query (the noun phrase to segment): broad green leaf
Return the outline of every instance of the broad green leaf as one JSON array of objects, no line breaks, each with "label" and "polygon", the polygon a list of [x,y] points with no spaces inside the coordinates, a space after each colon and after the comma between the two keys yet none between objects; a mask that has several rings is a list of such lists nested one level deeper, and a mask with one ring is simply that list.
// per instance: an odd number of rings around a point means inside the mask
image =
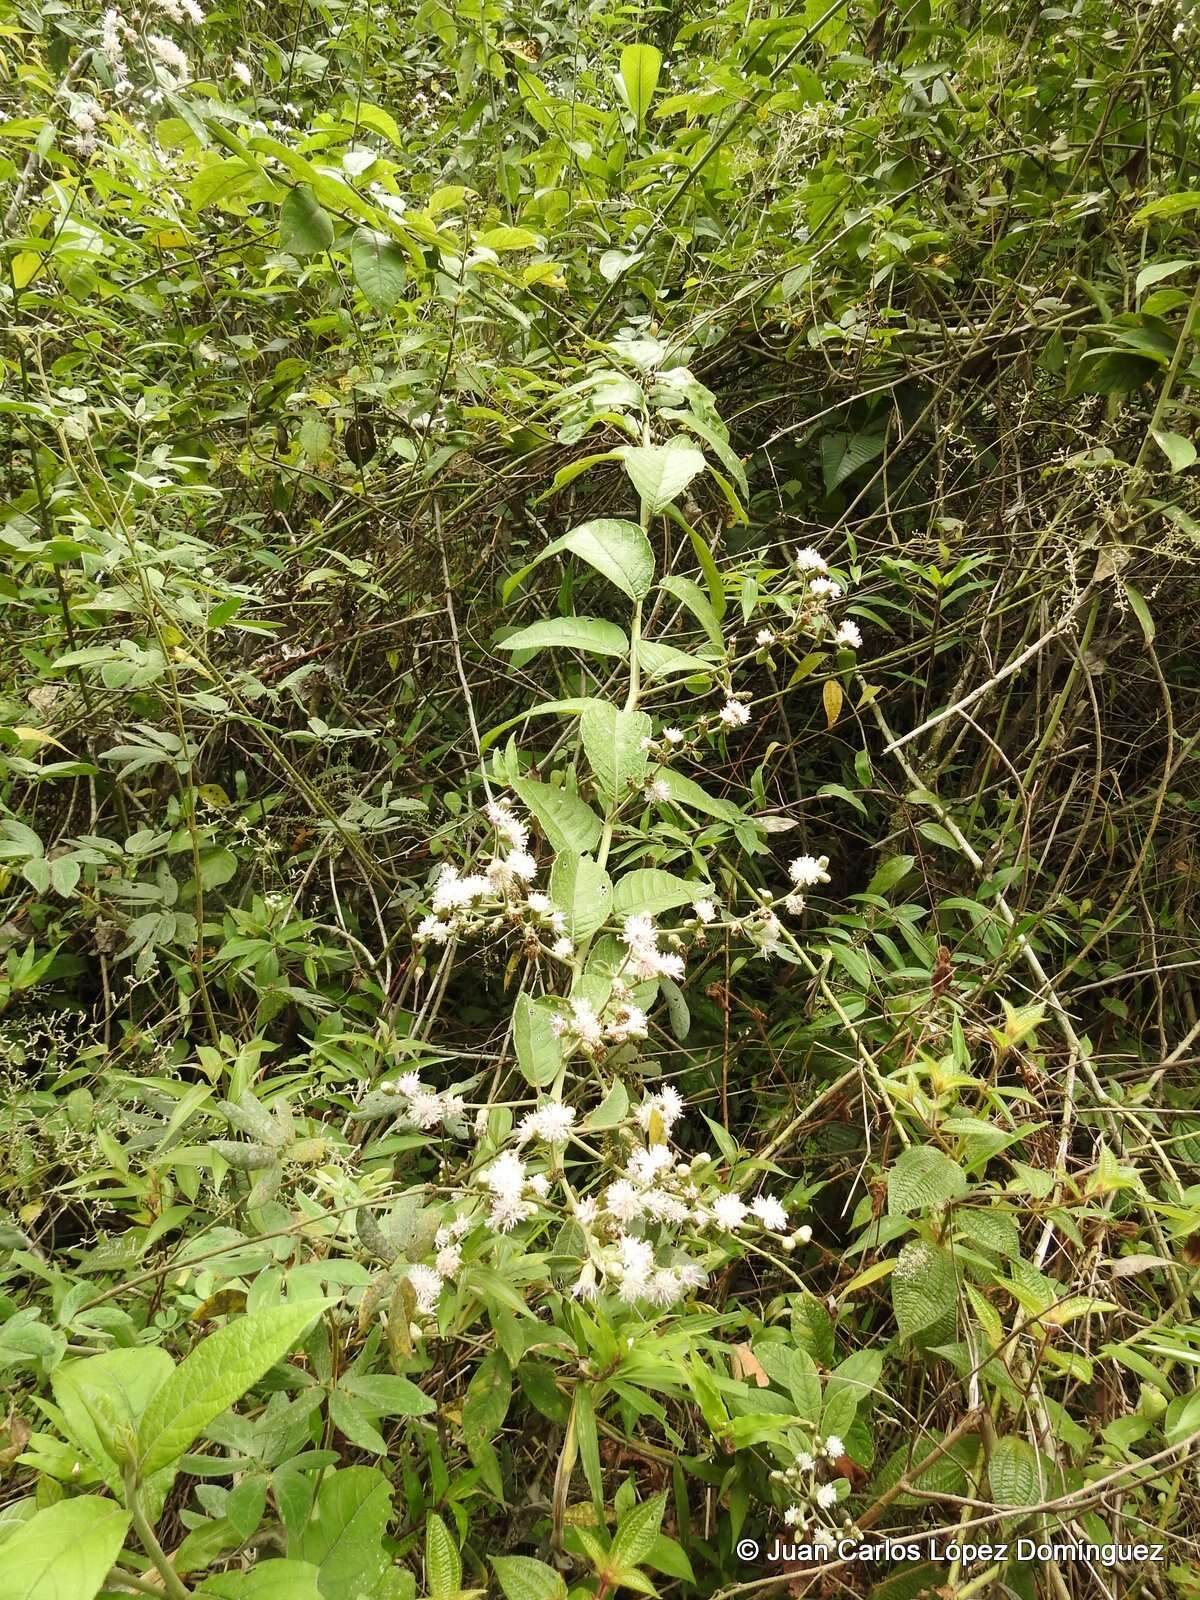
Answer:
[{"label": "broad green leaf", "polygon": [[673,646],[643,639],[638,642],[637,652],[638,660],[643,675],[649,679],[712,674],[715,670],[714,664],[694,654],[680,650]]},{"label": "broad green leaf", "polygon": [[1120,581],[1123,591],[1138,622],[1147,644],[1152,644],[1155,638],[1156,628],[1150,608],[1142,595],[1130,582],[1121,577]]},{"label": "broad green leaf", "polygon": [[1129,219],[1129,226],[1139,226],[1145,222],[1157,218],[1165,218],[1172,219],[1187,214],[1200,208],[1200,190],[1178,190],[1153,200],[1143,206]]},{"label": "broad green leaf", "polygon": [[705,457],[691,444],[681,439],[662,445],[622,447],[619,451],[630,479],[641,498],[644,515],[653,515],[673,504],[696,475],[705,469]]},{"label": "broad green leaf", "polygon": [[384,234],[367,227],[358,227],[355,232],[350,247],[351,264],[355,280],[367,300],[378,313],[387,313],[403,296],[407,276],[407,259],[405,251]]},{"label": "broad green leaf", "polygon": [[303,257],[321,253],[329,249],[333,242],[334,230],[331,220],[307,185],[298,185],[290,190],[281,207],[280,216],[280,246],[290,254]]},{"label": "broad green leaf", "polygon": [[602,1131],[615,1127],[627,1116],[629,1108],[629,1094],[620,1079],[615,1079],[601,1104],[588,1116],[582,1126],[584,1131]]},{"label": "broad green leaf", "polygon": [[795,1406],[797,1415],[815,1430],[820,1418],[822,1391],[816,1365],[809,1353],[800,1348],[774,1341],[764,1341],[753,1346],[753,1354],[770,1378],[788,1392]]},{"label": "broad green leaf", "polygon": [[627,103],[635,119],[639,134],[643,128],[648,110],[658,83],[662,62],[661,52],[651,45],[637,44],[624,48],[620,58],[620,75]]},{"label": "broad green leaf", "polygon": [[131,1521],[127,1512],[110,1500],[91,1495],[63,1500],[37,1512],[3,1543],[0,1564],[0,1600],[90,1600],[97,1594],[122,1547]]},{"label": "broad green leaf", "polygon": [[310,1302],[274,1307],[239,1318],[214,1332],[197,1346],[155,1393],[144,1411],[138,1433],[143,1477],[175,1461],[213,1420],[237,1401],[293,1347],[329,1302]]},{"label": "broad green leaf", "polygon": [[621,656],[627,653],[630,644],[623,630],[613,623],[596,618],[572,616],[568,618],[554,618],[541,620],[511,635],[499,643],[498,648],[505,650],[539,649],[550,647],[563,647],[606,656]]},{"label": "broad green leaf", "polygon": [[496,1349],[484,1359],[471,1378],[463,1405],[463,1432],[468,1451],[473,1457],[480,1445],[491,1441],[499,1431],[508,1412],[512,1390],[512,1375],[509,1363],[502,1351]]},{"label": "broad green leaf", "polygon": [[688,882],[661,869],[645,868],[630,872],[616,882],[614,893],[614,911],[622,917],[634,913],[645,913],[653,916],[708,896],[711,892],[710,886],[702,882]]},{"label": "broad green leaf", "polygon": [[666,1503],[666,1495],[664,1491],[635,1507],[621,1519],[610,1548],[610,1556],[613,1563],[623,1569],[637,1566],[650,1551],[659,1534]]},{"label": "broad green leaf", "polygon": [[202,1597],[211,1595],[217,1600],[323,1600],[318,1584],[318,1568],[307,1561],[272,1559],[258,1562],[249,1570],[222,1574],[204,1579],[203,1588],[196,1593]]},{"label": "broad green leaf", "polygon": [[518,1556],[493,1556],[489,1559],[506,1600],[566,1600],[567,1589],[562,1575],[546,1563],[531,1557]]},{"label": "broad green leaf", "polygon": [[475,244],[499,253],[542,248],[543,241],[536,234],[525,228],[506,226],[500,226],[486,231],[475,238]]},{"label": "broad green leaf", "polygon": [[114,1487],[120,1475],[110,1468],[120,1463],[120,1450],[112,1451],[113,1433],[136,1440],[138,1424],[151,1398],[175,1371],[170,1355],[158,1346],[141,1346],[113,1350],[90,1358],[62,1363],[51,1378],[54,1397],[75,1442],[84,1449]]},{"label": "broad green leaf", "polygon": [[558,908],[565,914],[568,933],[577,941],[590,937],[606,920],[612,908],[612,885],[608,873],[589,856],[569,851],[559,851],[551,872],[550,893]]},{"label": "broad green leaf", "polygon": [[350,1371],[339,1380],[339,1387],[363,1402],[366,1409],[376,1415],[393,1416],[419,1416],[431,1414],[436,1408],[435,1400],[406,1378],[389,1374],[357,1374]]},{"label": "broad green leaf", "polygon": [[867,886],[866,893],[884,896],[904,878],[912,868],[916,859],[913,855],[895,855],[882,862],[873,875]]},{"label": "broad green leaf", "polygon": [[1197,450],[1192,441],[1177,433],[1158,429],[1153,429],[1153,437],[1169,461],[1173,473],[1181,472],[1194,464],[1197,458]]},{"label": "broad green leaf", "polygon": [[563,1063],[561,1042],[552,1029],[552,1019],[562,1006],[546,999],[533,1000],[523,992],[515,1003],[513,1015],[514,1042],[520,1070],[528,1082],[537,1087],[544,1087],[553,1081]]},{"label": "broad green leaf", "polygon": [[535,817],[550,844],[557,850],[572,850],[582,854],[594,850],[599,842],[603,829],[601,819],[580,797],[556,786],[527,778],[515,778],[510,785],[524,805]]},{"label": "broad green leaf", "polygon": [[652,782],[666,784],[672,802],[725,821],[743,821],[744,814],[732,802],[709,795],[697,782],[670,768],[658,767],[649,775]]},{"label": "broad green leaf", "polygon": [[1135,284],[1135,297],[1140,300],[1145,290],[1194,264],[1186,259],[1175,259],[1164,262],[1149,263],[1138,272]]},{"label": "broad green leaf", "polygon": [[345,1596],[370,1593],[389,1561],[382,1542],[392,1515],[392,1489],[379,1468],[355,1466],[333,1472],[322,1482],[311,1517],[289,1554],[318,1567],[318,1587],[323,1600],[344,1600]]},{"label": "broad green leaf", "polygon": [[957,1294],[957,1279],[953,1261],[945,1250],[926,1240],[914,1240],[904,1246],[891,1277],[893,1307],[900,1333],[907,1338],[912,1338],[926,1330],[946,1324],[953,1328]]},{"label": "broad green leaf", "polygon": [[1037,1504],[1043,1497],[1043,1487],[1040,1479],[1038,1455],[1026,1440],[1017,1436],[1010,1435],[998,1440],[988,1463],[988,1475],[993,1498],[999,1505],[1017,1507]]},{"label": "broad green leaf", "polygon": [[724,640],[719,620],[708,598],[696,583],[691,580],[672,575],[661,580],[659,587],[672,595],[688,608],[701,624],[715,648],[719,650],[724,650]]},{"label": "broad green leaf", "polygon": [[910,1146],[902,1152],[887,1174],[888,1216],[902,1216],[925,1210],[948,1200],[962,1197],[967,1191],[967,1178],[958,1164],[932,1146]]},{"label": "broad green leaf", "polygon": [[425,1557],[427,1587],[432,1600],[449,1600],[459,1592],[462,1582],[462,1565],[457,1545],[440,1516],[430,1512],[426,1520]]},{"label": "broad green leaf", "polygon": [[652,725],[649,716],[642,712],[620,710],[608,701],[592,700],[581,714],[580,731],[585,753],[603,793],[610,804],[618,803],[641,785],[647,768],[648,756],[642,741],[649,739]]},{"label": "broad green leaf", "polygon": [[637,523],[621,519],[597,519],[580,525],[558,539],[552,548],[568,550],[589,563],[631,599],[642,600],[649,593],[654,581],[654,557],[648,538]]}]

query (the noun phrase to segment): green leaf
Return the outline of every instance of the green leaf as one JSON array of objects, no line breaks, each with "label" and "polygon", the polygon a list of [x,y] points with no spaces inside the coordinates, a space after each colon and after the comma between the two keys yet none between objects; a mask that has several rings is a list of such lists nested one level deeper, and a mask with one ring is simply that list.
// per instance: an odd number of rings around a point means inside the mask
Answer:
[{"label": "green leaf", "polygon": [[566,1600],[567,1589],[562,1575],[541,1560],[519,1556],[493,1556],[489,1559],[506,1600]]},{"label": "green leaf", "polygon": [[1200,191],[1192,190],[1181,190],[1163,196],[1144,205],[1130,218],[1129,226],[1139,226],[1144,222],[1158,218],[1172,219],[1187,214],[1200,208]]},{"label": "green leaf", "polygon": [[474,1457],[480,1445],[490,1442],[500,1430],[508,1411],[512,1390],[511,1366],[502,1351],[496,1350],[487,1356],[476,1370],[469,1384],[463,1406],[463,1432],[469,1453]]},{"label": "green leaf", "polygon": [[627,103],[635,119],[639,134],[643,128],[649,107],[658,83],[662,62],[661,52],[652,46],[641,43],[624,48],[620,58],[620,76]]},{"label": "green leaf", "polygon": [[121,1462],[120,1436],[136,1438],[138,1424],[151,1398],[176,1369],[167,1351],[155,1345],[112,1350],[87,1359],[62,1363],[51,1378],[54,1397],[74,1442],[88,1454],[104,1474],[111,1487],[116,1487],[120,1475],[111,1469]]},{"label": "green leaf", "polygon": [[699,784],[682,774],[670,768],[657,768],[650,776],[654,782],[666,784],[672,802],[725,821],[733,822],[743,820],[744,814],[732,802],[709,795]]},{"label": "green leaf", "polygon": [[274,1307],[237,1319],[212,1333],[181,1364],[154,1395],[143,1414],[138,1433],[143,1478],[175,1461],[211,1422],[244,1395],[300,1338],[330,1302],[311,1301]]},{"label": "green leaf", "polygon": [[407,277],[406,252],[384,234],[366,227],[358,227],[355,232],[350,247],[351,264],[355,280],[367,300],[377,312],[386,313],[399,301],[404,291]]},{"label": "green leaf", "polygon": [[915,856],[901,854],[891,857],[883,862],[873,875],[865,892],[883,897],[905,877],[915,864]]},{"label": "green leaf", "polygon": [[1193,264],[1188,259],[1176,259],[1168,261],[1147,264],[1138,272],[1135,284],[1135,297],[1140,300],[1145,290]]},{"label": "green leaf", "polygon": [[298,185],[290,190],[281,207],[279,225],[281,247],[290,254],[303,257],[322,253],[331,247],[334,236],[334,228],[331,220],[307,185]]},{"label": "green leaf", "polygon": [[318,1569],[309,1562],[273,1559],[258,1562],[249,1571],[226,1573],[204,1579],[204,1588],[198,1592],[201,1596],[214,1596],[218,1600],[323,1600],[318,1585]]},{"label": "green leaf", "polygon": [[601,1104],[590,1114],[582,1125],[583,1131],[601,1131],[613,1128],[623,1121],[629,1110],[629,1094],[620,1079],[615,1079]]},{"label": "green leaf", "polygon": [[906,1244],[901,1252],[891,1279],[893,1307],[900,1333],[908,1339],[927,1330],[948,1321],[952,1327],[956,1306],[957,1279],[953,1263],[947,1252],[928,1241],[917,1240]]},{"label": "green leaf", "polygon": [[933,1206],[963,1196],[967,1190],[967,1178],[958,1164],[932,1146],[910,1146],[900,1155],[887,1176],[888,1216],[902,1216],[929,1209]]},{"label": "green leaf", "polygon": [[1153,643],[1155,636],[1155,624],[1148,605],[1141,593],[1130,583],[1122,578],[1121,585],[1131,608],[1138,621],[1146,643]]},{"label": "green leaf", "polygon": [[394,1416],[419,1416],[431,1414],[436,1408],[435,1400],[407,1378],[385,1374],[357,1374],[350,1371],[339,1380],[339,1387],[363,1402],[366,1409],[377,1415]]},{"label": "green leaf", "polygon": [[293,1551],[290,1545],[288,1553],[318,1567],[318,1587],[323,1600],[345,1600],[346,1596],[370,1592],[389,1562],[382,1541],[392,1515],[391,1487],[379,1468],[357,1465],[333,1472],[323,1481],[312,1513]]},{"label": "green leaf", "polygon": [[0,1600],[90,1600],[97,1594],[123,1545],[131,1516],[112,1501],[96,1496],[83,1496],[61,1501],[37,1512],[4,1542],[0,1574]]},{"label": "green leaf", "polygon": [[663,1492],[635,1507],[620,1521],[610,1548],[610,1558],[613,1565],[625,1569],[637,1566],[651,1550],[659,1534],[666,1504],[666,1494]]},{"label": "green leaf", "polygon": [[654,584],[654,555],[646,535],[637,523],[621,519],[597,519],[580,525],[554,542],[557,548],[568,550],[589,563],[631,599],[637,601],[645,598]]},{"label": "green leaf", "polygon": [[988,1468],[989,1481],[993,1498],[1000,1505],[1017,1507],[1037,1504],[1043,1497],[1038,1458],[1033,1448],[1025,1439],[1011,1435],[998,1440],[992,1452]]},{"label": "green leaf", "polygon": [[691,580],[671,575],[660,581],[659,587],[672,595],[691,611],[701,624],[715,648],[719,650],[724,650],[724,639],[719,620],[711,603],[699,586]]},{"label": "green leaf", "polygon": [[550,892],[557,907],[565,914],[568,933],[577,941],[590,937],[606,920],[612,908],[612,885],[608,873],[589,856],[562,850],[556,857],[551,873]]},{"label": "green leaf", "polygon": [[648,762],[648,755],[641,743],[650,737],[652,723],[644,712],[620,710],[608,701],[592,700],[581,715],[580,730],[584,750],[601,789],[610,804],[620,802],[642,783]]},{"label": "green leaf", "polygon": [[70,897],[79,881],[81,874],[81,862],[74,856],[65,855],[53,858],[49,863],[50,871],[50,882],[55,892],[64,898]]},{"label": "green leaf", "polygon": [[1192,441],[1177,433],[1158,429],[1152,430],[1154,439],[1168,459],[1173,473],[1181,472],[1194,464],[1197,458],[1197,450]]},{"label": "green leaf", "polygon": [[701,882],[688,882],[660,869],[647,868],[632,871],[616,882],[614,893],[614,912],[623,917],[632,913],[644,913],[653,916],[711,894],[710,886]]},{"label": "green leaf", "polygon": [[774,1341],[764,1341],[753,1346],[753,1354],[772,1381],[788,1391],[796,1410],[796,1414],[815,1429],[820,1417],[821,1403],[821,1384],[815,1362],[806,1350]]},{"label": "green leaf", "polygon": [[623,656],[628,652],[629,642],[625,632],[613,623],[596,618],[571,616],[567,618],[543,619],[509,636],[498,644],[498,648],[505,650],[539,649],[550,647],[563,647],[606,656]]},{"label": "green leaf", "polygon": [[427,1586],[432,1600],[448,1600],[460,1591],[462,1580],[462,1566],[458,1548],[444,1522],[436,1513],[430,1513],[426,1520],[425,1556]]},{"label": "green leaf", "polygon": [[556,786],[525,778],[512,779],[511,786],[524,805],[535,817],[550,844],[557,850],[572,850],[582,854],[594,850],[598,844],[603,830],[602,822],[593,810],[578,796]]},{"label": "green leaf", "polygon": [[513,1014],[514,1041],[519,1068],[528,1082],[537,1087],[542,1087],[554,1081],[562,1062],[562,1049],[560,1040],[551,1029],[552,1018],[562,1009],[562,1004],[542,999],[533,1000],[523,992],[517,999]]},{"label": "green leaf", "polygon": [[536,234],[525,228],[510,226],[500,226],[486,231],[475,238],[475,244],[499,253],[542,248],[543,241]]},{"label": "green leaf", "polygon": [[627,474],[640,495],[644,515],[653,515],[673,504],[696,475],[705,469],[705,457],[688,441],[678,439],[663,445],[622,447],[617,453],[622,457]]}]

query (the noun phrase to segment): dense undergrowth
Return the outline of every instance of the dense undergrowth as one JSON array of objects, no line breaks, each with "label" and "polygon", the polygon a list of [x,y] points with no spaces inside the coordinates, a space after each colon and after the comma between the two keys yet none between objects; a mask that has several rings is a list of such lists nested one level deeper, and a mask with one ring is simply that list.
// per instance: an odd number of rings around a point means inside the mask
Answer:
[{"label": "dense undergrowth", "polygon": [[[0,1361],[9,1400],[0,1440],[0,1600],[81,1600],[132,1593],[261,1600],[554,1600],[583,1595],[1196,1596],[1200,1419],[1200,1018],[1197,1014],[1197,385],[1200,42],[1190,9],[1166,4],[562,4],[151,4],[141,11],[0,0],[4,625],[0,677]],[[1017,1542],[1095,1545],[1071,1560]]]}]

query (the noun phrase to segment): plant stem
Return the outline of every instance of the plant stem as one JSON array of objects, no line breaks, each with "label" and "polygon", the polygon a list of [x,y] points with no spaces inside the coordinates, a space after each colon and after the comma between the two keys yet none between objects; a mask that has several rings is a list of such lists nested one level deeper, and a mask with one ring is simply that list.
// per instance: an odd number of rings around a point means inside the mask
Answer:
[{"label": "plant stem", "polygon": [[191,1592],[182,1581],[159,1543],[142,1507],[136,1477],[131,1467],[127,1468],[125,1474],[126,1500],[138,1538],[151,1561],[162,1577],[164,1591],[171,1600],[190,1600]]}]

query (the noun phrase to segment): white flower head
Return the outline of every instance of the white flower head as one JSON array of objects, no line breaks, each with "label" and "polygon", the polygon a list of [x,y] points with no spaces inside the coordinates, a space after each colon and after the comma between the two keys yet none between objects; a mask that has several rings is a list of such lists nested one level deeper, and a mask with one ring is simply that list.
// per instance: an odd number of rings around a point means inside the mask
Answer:
[{"label": "white flower head", "polygon": [[843,593],[842,586],[834,580],[822,577],[812,579],[809,585],[809,593],[818,599],[836,599],[841,597]]},{"label": "white flower head", "polygon": [[750,1209],[764,1227],[773,1231],[781,1231],[787,1227],[787,1215],[784,1207],[776,1198],[760,1195],[751,1202]]},{"label": "white flower head", "polygon": [[776,637],[772,629],[768,628],[763,628],[758,631],[756,635],[756,644],[761,647],[767,647],[774,643]]},{"label": "white flower head", "polygon": [[803,889],[830,882],[828,870],[828,856],[814,857],[810,855],[803,855],[794,859],[789,865],[788,871],[790,879],[797,887]]},{"label": "white flower head", "polygon": [[839,645],[854,650],[860,649],[862,645],[862,634],[857,624],[850,620],[842,622],[835,635],[835,642]]},{"label": "white flower head", "polygon": [[806,547],[796,552],[794,559],[794,564],[797,571],[802,574],[809,573],[825,574],[828,568],[825,560],[818,551],[810,547]]},{"label": "white flower head", "polygon": [[741,702],[730,698],[721,709],[719,716],[720,721],[731,729],[747,725],[750,720],[750,709]]},{"label": "white flower head", "polygon": [[713,1202],[712,1213],[716,1223],[723,1231],[734,1231],[739,1227],[747,1213],[747,1208],[738,1195],[732,1193],[721,1195]]},{"label": "white flower head", "polygon": [[419,1264],[409,1267],[407,1274],[408,1280],[412,1285],[416,1298],[417,1309],[427,1315],[434,1313],[444,1280],[435,1268]]},{"label": "white flower head", "polygon": [[838,1492],[836,1486],[832,1483],[827,1483],[819,1486],[816,1492],[816,1502],[819,1508],[829,1510],[838,1503]]},{"label": "white flower head", "polygon": [[712,923],[717,915],[717,909],[715,903],[710,899],[701,899],[692,903],[692,913],[699,922],[706,925]]},{"label": "white flower head", "polygon": [[669,802],[671,798],[671,792],[669,784],[663,778],[656,778],[646,785],[645,794],[646,799],[652,802],[661,803]]},{"label": "white flower head", "polygon": [[576,1116],[575,1108],[553,1100],[547,1100],[523,1118],[517,1133],[518,1143],[524,1143],[531,1139],[537,1139],[550,1144],[566,1143]]},{"label": "white flower head", "polygon": [[685,737],[682,731],[676,727],[672,726],[662,730],[662,739],[671,745],[678,745],[683,743]]},{"label": "white flower head", "polygon": [[843,1439],[837,1435],[830,1435],[824,1440],[823,1454],[831,1460],[835,1459],[845,1454],[845,1445]]}]

